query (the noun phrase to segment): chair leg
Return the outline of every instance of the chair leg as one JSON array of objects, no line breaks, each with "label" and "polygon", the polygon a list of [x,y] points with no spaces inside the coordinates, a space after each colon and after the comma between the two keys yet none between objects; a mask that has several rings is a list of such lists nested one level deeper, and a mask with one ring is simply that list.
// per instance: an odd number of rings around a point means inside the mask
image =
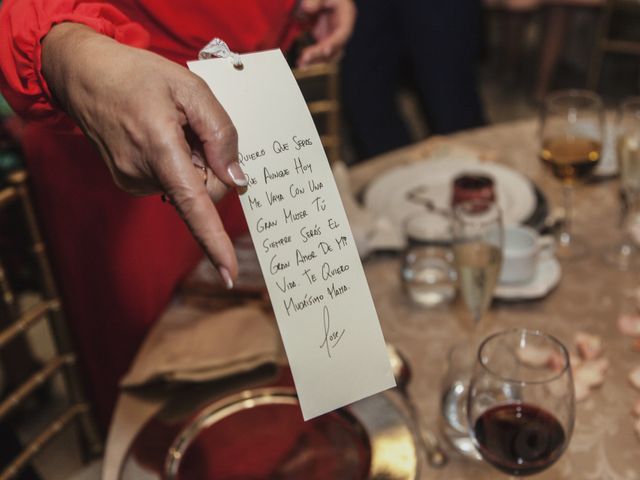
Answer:
[{"label": "chair leg", "polygon": [[596,41],[594,45],[587,78],[586,87],[591,90],[597,90],[599,83],[603,59],[604,57],[604,44],[608,38],[614,1],[608,1],[602,13]]},{"label": "chair leg", "polygon": [[521,60],[523,41],[523,36],[528,18],[528,12],[504,12],[504,37],[502,40],[504,51],[504,70],[506,79],[510,81],[517,78]]},{"label": "chair leg", "polygon": [[536,99],[541,100],[547,94],[551,81],[552,77],[565,41],[567,25],[568,13],[567,7],[559,6],[549,6],[546,12],[546,27],[541,51],[537,82],[534,93]]}]

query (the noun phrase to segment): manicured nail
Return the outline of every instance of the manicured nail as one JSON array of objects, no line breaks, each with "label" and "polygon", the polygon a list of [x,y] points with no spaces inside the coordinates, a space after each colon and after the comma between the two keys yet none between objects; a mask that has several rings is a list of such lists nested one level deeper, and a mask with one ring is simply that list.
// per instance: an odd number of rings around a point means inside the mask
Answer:
[{"label": "manicured nail", "polygon": [[231,277],[230,273],[226,267],[222,266],[218,266],[218,270],[222,278],[225,283],[226,288],[229,290],[233,288],[233,281]]},{"label": "manicured nail", "polygon": [[242,170],[240,166],[237,162],[232,162],[229,166],[227,170],[233,181],[237,186],[244,187],[248,186],[248,180],[245,174]]}]

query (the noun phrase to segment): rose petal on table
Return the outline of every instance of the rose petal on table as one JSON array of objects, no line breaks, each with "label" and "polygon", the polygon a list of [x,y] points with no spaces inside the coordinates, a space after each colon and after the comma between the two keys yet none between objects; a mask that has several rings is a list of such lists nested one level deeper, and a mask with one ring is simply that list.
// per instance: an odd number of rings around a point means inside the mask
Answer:
[{"label": "rose petal on table", "polygon": [[594,388],[600,386],[604,381],[604,372],[598,365],[594,365],[594,362],[584,362],[579,368],[575,369],[574,378],[575,383],[583,384],[590,388]]},{"label": "rose petal on table", "polygon": [[520,361],[524,364],[531,367],[538,368],[549,365],[552,354],[552,350],[548,348],[538,347],[531,345],[527,345],[519,350],[518,348],[517,355]]},{"label": "rose petal on table", "polygon": [[640,353],[640,338],[636,338],[633,342],[631,347],[633,351],[638,352]]},{"label": "rose petal on table", "polygon": [[[547,367],[552,370],[557,372],[561,371],[564,367],[565,363],[564,356],[557,352],[551,352],[547,362]],[[570,358],[570,364],[573,369],[572,360]]]},{"label": "rose petal on table", "polygon": [[640,366],[636,366],[630,373],[628,378],[630,382],[636,389],[640,390]]},{"label": "rose petal on table", "polygon": [[575,334],[574,340],[579,353],[583,360],[589,360],[597,358],[602,352],[603,347],[602,344],[602,340],[599,336],[585,332],[579,332]]},{"label": "rose petal on table", "polygon": [[637,399],[632,409],[632,414],[638,417],[640,417],[640,399]]},{"label": "rose petal on table", "polygon": [[610,365],[609,359],[605,357],[601,357],[594,360],[591,360],[583,363],[582,366],[587,366],[585,367],[591,368],[598,371],[604,375],[608,369]]},{"label": "rose petal on table", "polygon": [[577,354],[573,352],[569,353],[570,364],[573,370],[579,367],[583,362],[581,357]]},{"label": "rose petal on table", "polygon": [[580,402],[586,399],[590,394],[590,387],[587,385],[576,380],[574,382],[574,386],[575,398],[576,402]]},{"label": "rose petal on table", "polygon": [[619,331],[624,335],[634,337],[640,337],[640,315],[634,314],[624,314],[619,317],[617,323]]}]

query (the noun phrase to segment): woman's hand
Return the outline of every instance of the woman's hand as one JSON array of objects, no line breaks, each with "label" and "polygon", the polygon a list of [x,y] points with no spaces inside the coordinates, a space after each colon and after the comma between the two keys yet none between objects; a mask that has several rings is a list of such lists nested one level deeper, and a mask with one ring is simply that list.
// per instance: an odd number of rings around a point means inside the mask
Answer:
[{"label": "woman's hand", "polygon": [[356,17],[356,8],[352,0],[302,0],[299,14],[310,17],[312,21],[311,32],[317,42],[303,50],[298,61],[298,66],[303,66],[318,62],[329,61],[338,57],[341,53],[352,32]]},{"label": "woman's hand", "polygon": [[[76,121],[88,137],[94,142],[108,166],[116,184],[123,190],[138,195],[166,193],[229,287],[237,276],[237,262],[231,242],[224,229],[213,202],[222,197],[228,187],[246,186],[246,179],[237,161],[238,156],[237,133],[228,115],[202,80],[183,67],[150,52],[125,46],[82,25],[64,23],[54,26],[43,41],[42,72],[56,100]],[[206,187],[201,169],[194,168],[194,164],[207,167]]]}]

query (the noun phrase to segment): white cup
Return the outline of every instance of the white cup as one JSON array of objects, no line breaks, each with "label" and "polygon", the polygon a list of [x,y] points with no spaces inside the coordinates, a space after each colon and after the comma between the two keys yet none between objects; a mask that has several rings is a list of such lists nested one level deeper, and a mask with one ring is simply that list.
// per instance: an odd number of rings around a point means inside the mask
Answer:
[{"label": "white cup", "polygon": [[505,227],[504,234],[504,241],[502,267],[500,273],[499,282],[503,284],[513,284],[526,283],[530,281],[534,278],[538,261],[541,254],[546,250],[550,251],[553,244],[553,237],[540,237],[534,229],[524,226],[511,225]]}]

